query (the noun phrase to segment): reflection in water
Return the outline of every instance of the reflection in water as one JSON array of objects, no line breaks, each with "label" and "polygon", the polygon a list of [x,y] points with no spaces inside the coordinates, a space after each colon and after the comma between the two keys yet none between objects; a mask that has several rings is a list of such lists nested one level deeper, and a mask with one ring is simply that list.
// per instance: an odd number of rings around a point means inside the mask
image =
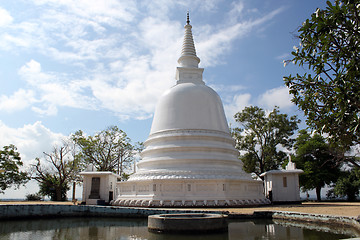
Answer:
[{"label": "reflection in water", "polygon": [[359,236],[355,230],[351,228],[337,227],[332,226],[332,227],[327,229],[329,231],[322,231],[326,229],[321,225],[317,224],[302,224],[294,222],[277,221],[267,220],[258,220],[254,221],[245,221],[229,222],[229,239],[254,239],[285,240],[292,239],[301,240],[310,239],[314,240],[319,239],[334,240],[346,238],[351,237]]},{"label": "reflection in water", "polygon": [[13,240],[34,239],[38,240],[53,239],[81,239],[88,239],[93,240],[97,239],[140,240],[180,240],[178,239],[195,240],[204,239],[208,240],[263,239],[280,239],[324,239],[328,240],[345,238],[358,236],[354,230],[350,229],[343,229],[327,228],[333,232],[323,232],[317,231],[321,227],[311,226],[289,226],[289,222],[276,222],[269,220],[244,221],[238,220],[231,220],[229,223],[229,233],[213,234],[190,235],[168,234],[158,234],[147,232],[147,219],[129,219],[107,218],[60,218],[58,219],[28,220],[12,221],[4,221],[0,222],[0,239]]}]

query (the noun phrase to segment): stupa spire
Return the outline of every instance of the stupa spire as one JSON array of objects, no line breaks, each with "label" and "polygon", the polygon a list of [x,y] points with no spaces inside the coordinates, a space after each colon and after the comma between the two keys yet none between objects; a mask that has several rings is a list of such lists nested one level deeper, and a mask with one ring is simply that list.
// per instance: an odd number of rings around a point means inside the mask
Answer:
[{"label": "stupa spire", "polygon": [[200,61],[201,60],[197,57],[193,38],[192,33],[192,26],[190,25],[189,12],[187,12],[187,19],[185,27],[184,25],[185,31],[183,42],[181,55],[178,61],[181,67],[188,67],[197,68]]}]

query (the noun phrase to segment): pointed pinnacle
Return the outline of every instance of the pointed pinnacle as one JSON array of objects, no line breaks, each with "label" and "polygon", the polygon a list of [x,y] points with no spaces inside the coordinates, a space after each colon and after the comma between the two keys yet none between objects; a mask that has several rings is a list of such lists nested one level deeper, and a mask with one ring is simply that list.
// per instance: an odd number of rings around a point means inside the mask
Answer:
[{"label": "pointed pinnacle", "polygon": [[190,23],[189,16],[189,11],[187,11],[187,25],[191,24]]}]

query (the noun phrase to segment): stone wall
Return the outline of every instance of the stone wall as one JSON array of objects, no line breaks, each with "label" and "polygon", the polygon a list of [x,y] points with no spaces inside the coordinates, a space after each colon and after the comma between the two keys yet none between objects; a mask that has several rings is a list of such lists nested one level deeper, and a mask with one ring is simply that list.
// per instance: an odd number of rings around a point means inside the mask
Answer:
[{"label": "stone wall", "polygon": [[175,213],[185,213],[190,212],[194,213],[207,212],[211,213],[215,211],[206,211],[178,210],[174,209],[170,210],[157,209],[141,208],[125,208],[121,207],[101,206],[77,205],[47,205],[41,204],[35,205],[31,204],[29,205],[25,205],[21,204],[17,205],[0,205],[0,220],[9,219],[34,218],[59,217],[130,217],[135,218],[146,217],[150,215],[158,214]]}]

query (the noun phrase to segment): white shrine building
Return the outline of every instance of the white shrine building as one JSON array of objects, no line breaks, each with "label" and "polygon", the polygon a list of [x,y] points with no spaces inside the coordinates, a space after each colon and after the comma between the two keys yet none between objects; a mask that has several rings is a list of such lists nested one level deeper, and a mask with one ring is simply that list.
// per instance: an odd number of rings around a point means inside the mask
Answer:
[{"label": "white shrine building", "polygon": [[269,200],[265,198],[262,181],[253,180],[250,174],[245,173],[242,168],[242,163],[238,158],[238,152],[234,146],[234,141],[230,135],[229,128],[225,115],[222,102],[218,94],[204,83],[202,76],[204,69],[198,67],[200,60],[196,54],[189,17],[185,26],[185,33],[181,55],[178,60],[179,66],[176,70],[176,84],[164,93],[157,104],[149,137],[145,142],[145,148],[141,154],[142,158],[138,164],[138,171],[130,177],[128,181],[117,183],[118,192],[111,205],[128,206],[157,207],[226,206],[236,206],[268,204]]},{"label": "white shrine building", "polygon": [[265,195],[274,203],[289,202],[297,202],[301,201],[300,196],[299,175],[304,171],[300,169],[296,169],[296,165],[291,160],[291,156],[289,156],[289,161],[285,169],[271,170],[260,175],[264,178],[265,191]]},{"label": "white shrine building", "polygon": [[116,185],[117,187],[117,182],[122,178],[118,175],[111,172],[105,171],[91,171],[87,170],[79,173],[79,174],[83,179],[83,186],[82,201],[87,205],[102,205],[107,204],[113,200],[117,190]]}]

